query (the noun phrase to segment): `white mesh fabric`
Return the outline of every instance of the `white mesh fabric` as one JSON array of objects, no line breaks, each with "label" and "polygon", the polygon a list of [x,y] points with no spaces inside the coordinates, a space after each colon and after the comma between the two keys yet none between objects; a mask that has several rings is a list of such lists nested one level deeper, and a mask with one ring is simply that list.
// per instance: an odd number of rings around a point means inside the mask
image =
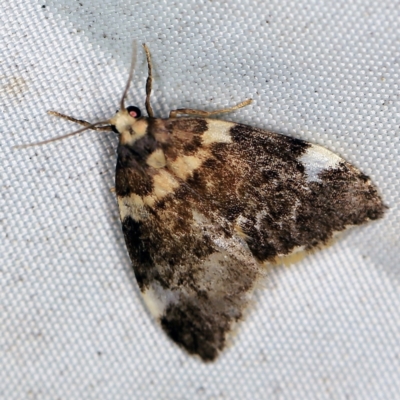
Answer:
[{"label": "white mesh fabric", "polygon": [[[0,259],[0,399],[395,399],[400,393],[400,312],[398,251],[400,246],[399,206],[400,186],[400,88],[399,3],[391,0],[325,1],[287,0],[210,1],[182,0],[149,1],[45,0],[39,2],[15,0],[2,7],[0,22],[2,27],[1,50]],[[13,145],[47,139],[77,129],[74,125],[46,115],[50,108],[91,121],[109,118],[115,111],[126,80],[133,39],[147,43],[153,55],[155,78],[152,102],[156,115],[166,117],[171,109],[187,107],[211,110],[254,98],[254,104],[225,117],[261,128],[270,129],[323,145],[356,165],[373,179],[390,209],[383,220],[352,230],[333,246],[308,257],[292,267],[276,269],[258,294],[252,311],[233,342],[216,363],[205,365],[176,348],[153,322],[142,303],[123,240],[113,192],[116,136],[93,132],[41,147],[13,151]],[[143,107],[146,63],[139,45],[138,63],[128,103]]]}]

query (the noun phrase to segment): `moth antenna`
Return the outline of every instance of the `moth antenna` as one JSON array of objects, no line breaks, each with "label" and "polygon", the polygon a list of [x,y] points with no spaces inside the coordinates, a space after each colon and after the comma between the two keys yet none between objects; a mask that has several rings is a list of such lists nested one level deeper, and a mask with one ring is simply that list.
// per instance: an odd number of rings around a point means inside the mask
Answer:
[{"label": "moth antenna", "polygon": [[21,145],[13,146],[13,149],[20,149],[37,146],[43,145],[69,137],[76,135],[90,129],[92,129],[99,125],[102,125],[109,124],[109,121],[100,121],[84,128],[78,130],[61,136],[56,137],[46,140],[38,142],[26,144]]},{"label": "moth antenna", "polygon": [[133,75],[134,69],[136,62],[136,58],[137,48],[135,40],[132,45],[132,55],[131,62],[128,79],[120,102],[120,110],[124,110],[126,109],[124,103],[124,101],[127,95]]}]

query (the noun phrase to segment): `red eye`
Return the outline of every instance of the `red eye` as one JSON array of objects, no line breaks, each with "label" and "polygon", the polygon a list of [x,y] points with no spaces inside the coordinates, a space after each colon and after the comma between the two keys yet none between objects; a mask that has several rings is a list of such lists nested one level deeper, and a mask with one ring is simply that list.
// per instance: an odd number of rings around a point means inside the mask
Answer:
[{"label": "red eye", "polygon": [[126,108],[130,116],[134,118],[137,118],[141,116],[141,112],[140,109],[134,106],[130,106]]}]

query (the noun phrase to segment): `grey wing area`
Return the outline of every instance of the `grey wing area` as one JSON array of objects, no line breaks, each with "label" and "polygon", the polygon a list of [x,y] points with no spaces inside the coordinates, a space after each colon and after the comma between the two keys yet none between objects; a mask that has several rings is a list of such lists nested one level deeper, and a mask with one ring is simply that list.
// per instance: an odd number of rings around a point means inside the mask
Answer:
[{"label": "grey wing area", "polygon": [[[123,231],[134,269],[145,303],[150,311],[171,339],[191,354],[199,355],[204,361],[213,361],[226,344],[228,335],[242,317],[254,288],[263,275],[264,269],[254,258],[243,240],[234,236],[229,236],[218,226],[196,211],[192,210],[196,215],[196,220],[192,218],[190,226],[180,233],[162,229],[156,220],[139,223],[128,217],[123,222]],[[165,222],[172,218],[178,223],[179,216],[166,212],[161,219]]]}]

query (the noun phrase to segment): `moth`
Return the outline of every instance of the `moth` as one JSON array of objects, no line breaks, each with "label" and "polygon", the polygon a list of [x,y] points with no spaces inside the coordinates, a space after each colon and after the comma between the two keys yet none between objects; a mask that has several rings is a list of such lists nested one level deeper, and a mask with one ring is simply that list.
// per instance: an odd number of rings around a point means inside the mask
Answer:
[{"label": "moth", "polygon": [[[210,112],[191,109],[172,110],[168,119],[155,118],[150,102],[152,87],[152,64],[148,47],[143,44],[148,66],[145,106],[149,117],[142,116],[139,108],[133,106],[125,107],[125,100],[133,74],[135,56],[133,56],[128,80],[121,99],[119,110],[111,119],[93,124],[55,112],[49,112],[85,127],[62,137],[70,136],[88,129],[116,132],[119,136],[115,188],[124,237],[137,281],[147,307],[169,337],[188,352],[206,361],[214,361],[226,345],[237,323],[242,320],[254,290],[265,275],[267,266],[300,250],[306,252],[328,243],[335,234],[349,227],[382,217],[386,207],[369,177],[337,155],[320,146],[298,139],[240,124],[209,118],[213,115],[234,111],[251,103],[250,99],[233,107]],[[56,138],[35,144],[41,144],[60,139]]]}]

